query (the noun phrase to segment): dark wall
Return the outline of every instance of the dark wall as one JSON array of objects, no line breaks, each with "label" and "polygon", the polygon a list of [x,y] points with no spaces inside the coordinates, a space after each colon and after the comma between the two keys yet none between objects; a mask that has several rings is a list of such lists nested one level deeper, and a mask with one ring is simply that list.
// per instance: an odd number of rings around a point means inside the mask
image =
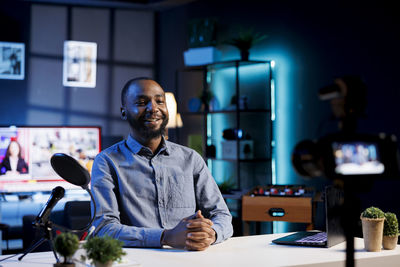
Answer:
[{"label": "dark wall", "polygon": [[[81,5],[75,5],[67,3],[37,3],[33,1],[6,0],[0,2],[0,20],[1,24],[0,35],[0,41],[25,43],[25,76],[23,80],[12,80],[0,79],[1,98],[0,107],[0,125],[41,125],[98,126],[102,127],[102,134],[112,140],[116,137],[126,136],[129,132],[129,126],[120,119],[120,91],[126,81],[133,77],[144,76],[155,77],[155,48],[154,14],[152,10],[125,9],[111,7],[84,6],[85,1],[81,1]],[[90,88],[79,86],[63,86],[63,49],[65,40],[69,40],[93,42],[97,44],[97,50],[96,85]]]},{"label": "dark wall", "polygon": [[[0,6],[0,25],[2,25],[0,31],[0,41],[25,43],[25,53],[29,50],[27,46],[29,38],[29,26],[30,12],[29,5],[18,1],[1,1]],[[27,84],[26,79],[22,80],[12,80],[0,79],[0,91],[3,96],[7,94],[7,97],[2,97],[3,100],[13,99],[16,101],[1,101],[0,106],[0,125],[7,125],[10,123],[9,119],[13,117],[13,123],[17,125],[20,124],[24,124],[26,119],[26,112],[25,108],[27,101]]]}]

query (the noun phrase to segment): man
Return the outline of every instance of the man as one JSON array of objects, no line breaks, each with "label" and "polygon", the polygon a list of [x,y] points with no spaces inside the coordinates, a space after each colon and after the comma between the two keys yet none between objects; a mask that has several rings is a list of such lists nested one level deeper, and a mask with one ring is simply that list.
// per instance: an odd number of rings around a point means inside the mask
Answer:
[{"label": "man", "polygon": [[200,155],[193,150],[165,140],[163,136],[168,120],[168,111],[166,105],[164,91],[158,83],[148,78],[136,78],[127,82],[121,93],[121,118],[129,123],[131,132],[127,140],[122,141],[101,152],[96,158],[93,165],[91,185],[97,208],[97,212],[94,224],[96,228],[95,235],[108,235],[123,241],[125,246],[146,247],[159,247],[164,245],[191,250],[204,250],[212,244],[221,242],[232,235],[231,215],[212,176]]}]

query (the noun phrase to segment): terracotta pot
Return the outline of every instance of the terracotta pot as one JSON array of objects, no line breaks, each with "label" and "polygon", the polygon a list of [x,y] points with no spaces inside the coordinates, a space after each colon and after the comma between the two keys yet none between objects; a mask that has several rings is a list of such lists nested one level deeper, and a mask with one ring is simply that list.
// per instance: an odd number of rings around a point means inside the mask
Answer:
[{"label": "terracotta pot", "polygon": [[383,240],[382,244],[384,249],[391,250],[395,249],[397,245],[398,239],[398,235],[394,236],[383,236]]},{"label": "terracotta pot", "polygon": [[244,61],[248,61],[249,59],[249,50],[243,49],[244,50],[240,50],[241,60]]},{"label": "terracotta pot", "polygon": [[383,232],[384,222],[384,218],[374,219],[361,217],[362,223],[362,228],[365,248],[367,251],[378,252],[376,251],[381,251],[382,247]]}]

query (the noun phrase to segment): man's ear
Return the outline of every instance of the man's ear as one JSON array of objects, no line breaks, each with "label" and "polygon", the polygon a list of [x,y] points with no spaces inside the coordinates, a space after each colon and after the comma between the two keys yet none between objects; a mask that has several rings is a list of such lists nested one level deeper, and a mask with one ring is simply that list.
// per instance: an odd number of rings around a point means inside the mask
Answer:
[{"label": "man's ear", "polygon": [[121,118],[122,120],[126,120],[127,118],[127,116],[125,108],[121,107],[120,109],[121,113]]}]

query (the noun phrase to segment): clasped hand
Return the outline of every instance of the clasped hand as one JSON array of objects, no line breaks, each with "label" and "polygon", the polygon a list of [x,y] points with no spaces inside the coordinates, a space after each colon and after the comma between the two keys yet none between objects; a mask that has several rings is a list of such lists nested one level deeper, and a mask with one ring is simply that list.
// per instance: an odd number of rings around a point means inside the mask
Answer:
[{"label": "clasped hand", "polygon": [[162,237],[161,244],[166,245],[177,248],[183,248],[189,250],[204,250],[214,243],[216,239],[215,232],[212,228],[213,222],[202,215],[200,210],[192,216],[187,217],[183,219],[172,229],[164,230]]}]

